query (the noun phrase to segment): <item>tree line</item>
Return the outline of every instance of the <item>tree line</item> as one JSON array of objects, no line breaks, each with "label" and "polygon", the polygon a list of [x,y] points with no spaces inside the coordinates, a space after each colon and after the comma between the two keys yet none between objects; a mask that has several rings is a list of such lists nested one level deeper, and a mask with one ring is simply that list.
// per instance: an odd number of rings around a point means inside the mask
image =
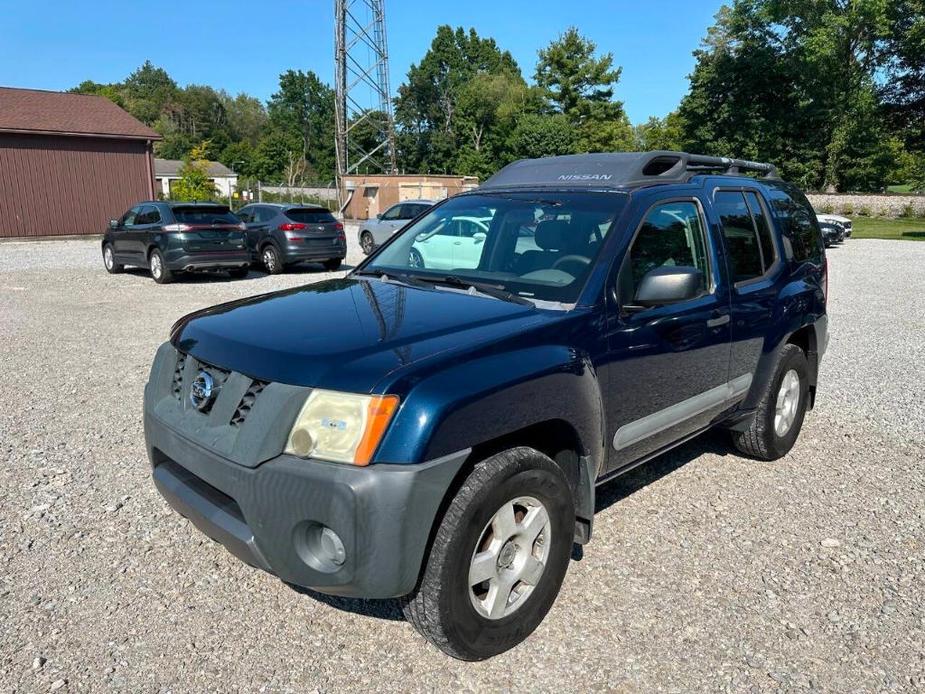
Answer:
[{"label": "tree line", "polygon": [[[450,173],[486,177],[517,158],[584,152],[671,149],[776,162],[785,177],[811,190],[878,191],[893,183],[925,188],[925,0],[734,0],[720,10],[695,55],[689,90],[671,114],[633,126],[616,94],[622,72],[611,53],[599,53],[595,44],[572,27],[538,52],[536,67],[529,84],[510,52],[473,30],[440,26],[424,58],[412,65],[394,100],[397,160],[400,170],[417,173]],[[205,85],[180,86],[162,69],[147,62],[120,83],[82,82],[74,91],[105,95],[162,134],[157,156],[182,159],[193,150],[228,165],[246,177],[291,184],[334,179],[334,90],[312,71],[290,70],[280,75],[278,89],[266,103],[244,93],[234,96]],[[377,144],[379,113],[372,112],[351,133],[370,149]]]}]

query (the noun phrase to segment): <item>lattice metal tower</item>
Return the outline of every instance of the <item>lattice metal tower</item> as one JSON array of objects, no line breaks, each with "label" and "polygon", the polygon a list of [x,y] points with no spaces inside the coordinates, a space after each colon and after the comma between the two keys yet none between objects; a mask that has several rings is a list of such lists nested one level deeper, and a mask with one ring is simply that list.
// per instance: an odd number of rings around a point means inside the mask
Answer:
[{"label": "lattice metal tower", "polygon": [[[374,173],[397,173],[395,155],[395,138],[388,75],[388,62],[383,0],[335,0],[336,128],[336,145],[338,186],[343,175],[363,171]],[[366,135],[362,138],[358,137],[361,131]],[[383,114],[377,118],[376,112]]]}]

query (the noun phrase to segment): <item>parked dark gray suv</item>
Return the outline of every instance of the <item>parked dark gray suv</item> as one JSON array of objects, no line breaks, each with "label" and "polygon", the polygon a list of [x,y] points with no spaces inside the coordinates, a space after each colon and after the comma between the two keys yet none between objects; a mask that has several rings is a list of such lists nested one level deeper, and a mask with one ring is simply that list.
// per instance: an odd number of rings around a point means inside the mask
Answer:
[{"label": "parked dark gray suv", "polygon": [[238,211],[238,215],[245,224],[247,231],[247,243],[255,262],[260,262],[269,274],[281,273],[287,266],[306,261],[321,262],[328,271],[338,270],[346,254],[346,241],[343,224],[337,220],[329,210],[320,206],[306,205],[261,203],[247,205]]}]

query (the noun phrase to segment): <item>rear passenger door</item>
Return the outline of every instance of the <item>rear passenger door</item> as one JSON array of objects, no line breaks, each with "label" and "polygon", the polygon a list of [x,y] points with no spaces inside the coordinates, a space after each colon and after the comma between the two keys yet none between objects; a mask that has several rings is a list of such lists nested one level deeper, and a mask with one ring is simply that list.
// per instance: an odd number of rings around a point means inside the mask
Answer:
[{"label": "rear passenger door", "polygon": [[716,188],[713,192],[713,214],[721,229],[725,250],[726,268],[731,286],[732,346],[730,364],[730,377],[736,377],[754,373],[776,317],[783,255],[772,232],[769,210],[766,202],[757,189],[739,187],[734,188]]},{"label": "rear passenger door", "polygon": [[[608,309],[608,354],[601,367],[606,379],[605,403],[609,448],[608,471],[615,470],[656,453],[711,424],[715,416],[745,395],[743,383],[730,383],[728,369],[730,349],[729,295],[721,270],[718,239],[706,220],[704,201],[696,197],[658,199],[662,194],[641,194],[637,201],[641,209],[630,222],[635,230],[626,253],[613,271],[607,293]],[[644,307],[633,304],[642,279],[653,270],[674,266],[694,267],[703,274],[698,295],[675,303]]]}]

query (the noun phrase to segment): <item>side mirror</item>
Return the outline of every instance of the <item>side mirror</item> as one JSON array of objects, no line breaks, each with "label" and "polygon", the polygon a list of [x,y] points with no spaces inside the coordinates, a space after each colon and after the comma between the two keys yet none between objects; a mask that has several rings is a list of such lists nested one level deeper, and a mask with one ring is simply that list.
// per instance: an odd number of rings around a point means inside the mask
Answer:
[{"label": "side mirror", "polygon": [[378,220],[382,220],[383,216],[383,213],[379,213],[376,215],[376,219]]},{"label": "side mirror", "polygon": [[118,226],[118,220],[114,219],[110,219],[109,222],[109,228],[112,229],[116,229]]},{"label": "side mirror", "polygon": [[659,266],[650,271],[644,276],[637,289],[633,304],[640,307],[650,307],[680,302],[697,297],[701,292],[704,285],[704,273],[696,268],[688,266]]},{"label": "side mirror", "polygon": [[480,243],[484,242],[488,235],[484,232],[477,232],[473,234],[473,238],[476,243]]}]

